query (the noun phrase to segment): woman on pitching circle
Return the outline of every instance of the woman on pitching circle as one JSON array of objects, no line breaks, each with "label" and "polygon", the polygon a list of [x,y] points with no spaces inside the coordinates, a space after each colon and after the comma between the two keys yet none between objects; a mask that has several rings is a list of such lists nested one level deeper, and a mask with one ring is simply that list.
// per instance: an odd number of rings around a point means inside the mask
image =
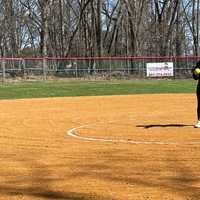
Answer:
[{"label": "woman on pitching circle", "polygon": [[192,73],[193,79],[198,80],[196,91],[197,101],[197,120],[198,120],[196,124],[193,126],[196,128],[200,128],[200,61],[198,61],[194,67],[192,71]]}]

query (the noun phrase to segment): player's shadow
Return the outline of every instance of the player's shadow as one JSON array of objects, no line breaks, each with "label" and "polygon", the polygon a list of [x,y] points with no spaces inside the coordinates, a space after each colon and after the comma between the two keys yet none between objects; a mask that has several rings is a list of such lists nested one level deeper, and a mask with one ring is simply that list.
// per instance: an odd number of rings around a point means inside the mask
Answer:
[{"label": "player's shadow", "polygon": [[144,129],[155,128],[161,128],[176,127],[181,127],[179,128],[184,127],[193,127],[193,125],[183,124],[151,124],[147,125],[138,125],[135,127],[146,128]]}]

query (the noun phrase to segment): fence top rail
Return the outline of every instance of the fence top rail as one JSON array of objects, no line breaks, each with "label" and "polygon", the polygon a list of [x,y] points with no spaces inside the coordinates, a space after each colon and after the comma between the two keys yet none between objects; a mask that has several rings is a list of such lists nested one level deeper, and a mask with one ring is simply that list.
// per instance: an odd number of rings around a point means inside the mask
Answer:
[{"label": "fence top rail", "polygon": [[146,61],[153,60],[158,60],[162,61],[171,60],[175,61],[178,60],[190,60],[195,61],[200,60],[200,56],[116,56],[108,57],[110,56],[106,56],[102,57],[0,57],[0,61],[4,60],[7,61],[13,61],[32,60],[39,60],[41,61],[45,59],[48,60],[55,60],[74,61],[89,61],[94,60],[92,61],[105,60],[117,61],[124,60],[124,61],[129,60],[133,61],[136,60],[148,60]]}]

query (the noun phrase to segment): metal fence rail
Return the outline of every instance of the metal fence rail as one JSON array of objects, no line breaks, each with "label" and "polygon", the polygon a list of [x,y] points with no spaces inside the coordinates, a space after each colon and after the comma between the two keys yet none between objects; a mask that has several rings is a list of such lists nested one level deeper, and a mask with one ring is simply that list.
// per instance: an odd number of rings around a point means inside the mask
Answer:
[{"label": "metal fence rail", "polygon": [[31,79],[44,79],[64,77],[69,78],[85,78],[92,77],[107,78],[147,78],[146,73],[147,69],[147,63],[162,63],[169,62],[173,63],[174,69],[173,67],[174,72],[173,77],[168,78],[191,78],[191,70],[194,65],[200,58],[195,56],[173,57],[135,57],[129,56],[131,57],[77,57],[55,58],[51,57],[39,58],[0,58],[0,77],[3,82],[9,79],[22,79],[26,80]]}]

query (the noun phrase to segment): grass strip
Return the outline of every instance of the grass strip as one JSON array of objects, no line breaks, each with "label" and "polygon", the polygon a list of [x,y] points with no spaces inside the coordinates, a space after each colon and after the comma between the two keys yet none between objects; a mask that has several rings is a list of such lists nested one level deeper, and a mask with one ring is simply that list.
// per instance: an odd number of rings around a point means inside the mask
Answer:
[{"label": "grass strip", "polygon": [[39,81],[31,82],[28,81],[24,82],[10,83],[0,84],[0,99],[9,99],[32,98],[52,97],[81,96],[87,96],[110,95],[117,95],[136,94],[159,93],[194,93],[196,88],[196,81],[189,79],[187,80],[122,80],[102,81],[68,80]]}]

